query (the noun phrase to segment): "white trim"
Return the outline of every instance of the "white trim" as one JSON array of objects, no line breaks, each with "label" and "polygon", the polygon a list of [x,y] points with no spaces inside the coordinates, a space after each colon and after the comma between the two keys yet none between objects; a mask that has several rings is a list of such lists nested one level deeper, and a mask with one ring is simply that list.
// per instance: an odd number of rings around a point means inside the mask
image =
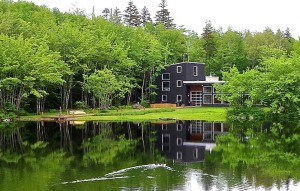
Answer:
[{"label": "white trim", "polygon": [[[162,80],[170,80],[170,73],[162,73]],[[164,78],[164,75],[169,75],[169,78]]]},{"label": "white trim", "polygon": [[[170,91],[170,81],[162,81],[162,91]],[[169,86],[168,87],[164,87],[164,83],[169,83]]]},{"label": "white trim", "polygon": [[[177,80],[176,83],[177,87],[182,87],[182,80]],[[177,83],[181,82],[180,83],[180,84]]]},{"label": "white trim", "polygon": [[182,152],[177,152],[176,154],[177,160],[181,160],[182,158]]},{"label": "white trim", "polygon": [[[176,98],[177,102],[181,101],[182,102],[182,96],[183,95],[180,94],[176,95]],[[180,97],[181,99],[177,99]]]},{"label": "white trim", "polygon": [[[211,86],[203,86],[203,94],[204,93],[213,93],[213,87]],[[206,88],[210,88],[210,92],[208,92],[204,91],[205,89]]]},{"label": "white trim", "polygon": [[183,143],[182,138],[177,138],[176,142],[177,146],[182,146]]},{"label": "white trim", "polygon": [[[213,98],[212,94],[203,94],[203,104],[212,104],[213,102],[212,98]],[[210,102],[208,102],[210,103],[206,102],[205,97],[208,97],[206,96],[210,96]]]},{"label": "white trim", "polygon": [[[198,76],[198,66],[193,66],[193,76]],[[196,69],[196,70],[195,71],[195,69]]]},{"label": "white trim", "polygon": [[210,84],[221,83],[225,83],[226,81],[211,82],[207,81],[183,81],[183,84],[200,84],[198,85],[205,84]]},{"label": "white trim", "polygon": [[162,95],[162,102],[166,102],[167,100],[167,95]]},{"label": "white trim", "polygon": [[177,66],[177,73],[182,73],[182,66]]}]

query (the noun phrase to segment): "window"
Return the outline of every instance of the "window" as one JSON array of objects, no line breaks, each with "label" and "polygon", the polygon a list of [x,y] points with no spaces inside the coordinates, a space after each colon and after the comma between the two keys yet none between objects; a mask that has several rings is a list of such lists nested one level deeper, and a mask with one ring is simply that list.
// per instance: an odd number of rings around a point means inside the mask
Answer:
[{"label": "window", "polygon": [[214,104],[221,104],[223,102],[221,101],[217,98],[217,95],[214,95]]},{"label": "window", "polygon": [[163,73],[162,76],[162,80],[170,80],[170,73]]},{"label": "window", "polygon": [[194,148],[193,151],[193,157],[194,159],[198,159],[198,148]]},{"label": "window", "polygon": [[193,68],[193,74],[194,76],[198,76],[198,68],[199,67],[195,66]]},{"label": "window", "polygon": [[177,124],[177,131],[182,131],[182,124]]},{"label": "window", "polygon": [[177,102],[182,102],[182,95],[177,95]]},{"label": "window", "polygon": [[212,95],[203,95],[204,98],[203,101],[204,104],[211,104],[212,102]]},{"label": "window", "polygon": [[181,160],[182,158],[182,152],[177,152],[177,160]]},{"label": "window", "polygon": [[162,95],[162,102],[166,102],[167,100],[167,95]]},{"label": "window", "polygon": [[170,91],[170,82],[168,81],[163,81],[162,84],[162,91]]},{"label": "window", "polygon": [[162,130],[167,130],[167,124],[162,124]]},{"label": "window", "polygon": [[177,73],[182,73],[182,66],[177,66]]},{"label": "window", "polygon": [[210,86],[204,86],[203,88],[203,92],[206,93],[212,93],[212,87]]},{"label": "window", "polygon": [[182,145],[182,138],[177,138],[177,145],[180,146]]},{"label": "window", "polygon": [[182,81],[181,80],[177,80],[177,87],[182,87]]}]

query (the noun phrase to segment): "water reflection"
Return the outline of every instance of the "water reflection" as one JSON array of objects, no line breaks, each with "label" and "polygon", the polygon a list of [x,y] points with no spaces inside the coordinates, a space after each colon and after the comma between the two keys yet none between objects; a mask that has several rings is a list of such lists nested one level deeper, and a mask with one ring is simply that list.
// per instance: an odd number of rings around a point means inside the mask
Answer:
[{"label": "water reflection", "polygon": [[154,124],[157,130],[157,141],[158,147],[161,151],[166,157],[175,161],[190,162],[203,161],[205,154],[205,149],[210,151],[216,146],[215,141],[218,135],[226,133],[228,128],[226,127],[225,123],[221,122],[194,121],[177,121],[175,122],[162,122]]},{"label": "water reflection", "polygon": [[271,190],[299,188],[298,181],[300,177],[298,170],[300,166],[300,125],[289,126],[289,128],[283,128],[283,124],[277,123],[266,124],[261,121],[249,120],[247,121],[210,122],[204,121],[178,121],[174,122],[164,121],[157,123],[131,123],[87,122],[83,124],[46,122],[12,123],[0,128],[0,184],[1,190],[263,190],[267,189]]}]

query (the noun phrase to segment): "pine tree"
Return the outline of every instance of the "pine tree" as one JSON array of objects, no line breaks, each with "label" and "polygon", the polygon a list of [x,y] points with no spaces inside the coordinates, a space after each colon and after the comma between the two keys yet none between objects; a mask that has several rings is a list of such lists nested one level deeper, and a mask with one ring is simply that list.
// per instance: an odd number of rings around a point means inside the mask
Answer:
[{"label": "pine tree", "polygon": [[208,20],[207,22],[206,20],[205,27],[203,29],[202,37],[204,41],[204,47],[203,47],[206,52],[206,59],[209,59],[213,57],[216,51],[214,36],[213,32],[214,33],[215,32],[214,28],[213,28],[210,20]]},{"label": "pine tree", "polygon": [[139,26],[141,22],[140,20],[140,16],[137,8],[133,3],[131,0],[128,2],[128,6],[124,12],[126,13],[123,15],[124,23],[129,26]]},{"label": "pine tree", "polygon": [[122,19],[121,12],[119,8],[117,6],[113,11],[111,21],[117,23],[121,23]]},{"label": "pine tree", "polygon": [[110,10],[107,8],[105,8],[102,12],[102,17],[106,19],[107,21],[109,18],[110,14]]},{"label": "pine tree", "polygon": [[144,27],[146,23],[152,22],[151,16],[149,11],[148,8],[144,6],[141,12],[141,22]]},{"label": "pine tree", "polygon": [[290,32],[290,30],[288,26],[284,33],[284,37],[290,42],[291,42],[292,36]]},{"label": "pine tree", "polygon": [[166,0],[162,0],[160,4],[159,3],[160,10],[156,12],[156,14],[155,18],[156,24],[162,24],[167,28],[171,28],[175,26],[175,24],[173,24],[173,21],[174,19],[170,17],[170,13],[166,7],[167,7],[167,5]]}]

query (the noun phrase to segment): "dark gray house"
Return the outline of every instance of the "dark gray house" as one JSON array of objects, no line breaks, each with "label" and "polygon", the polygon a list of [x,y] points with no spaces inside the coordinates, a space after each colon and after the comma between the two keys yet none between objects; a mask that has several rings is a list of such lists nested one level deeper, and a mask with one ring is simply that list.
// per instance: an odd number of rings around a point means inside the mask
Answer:
[{"label": "dark gray house", "polygon": [[205,63],[187,62],[183,62],[181,63],[173,64],[168,66],[162,70],[161,75],[158,76],[156,80],[157,88],[157,96],[156,103],[175,103],[178,105],[190,105],[194,106],[211,105],[227,105],[227,103],[224,103],[216,98],[216,93],[213,84],[218,83],[224,83],[224,81],[219,81],[219,78],[214,76],[205,76]]}]

